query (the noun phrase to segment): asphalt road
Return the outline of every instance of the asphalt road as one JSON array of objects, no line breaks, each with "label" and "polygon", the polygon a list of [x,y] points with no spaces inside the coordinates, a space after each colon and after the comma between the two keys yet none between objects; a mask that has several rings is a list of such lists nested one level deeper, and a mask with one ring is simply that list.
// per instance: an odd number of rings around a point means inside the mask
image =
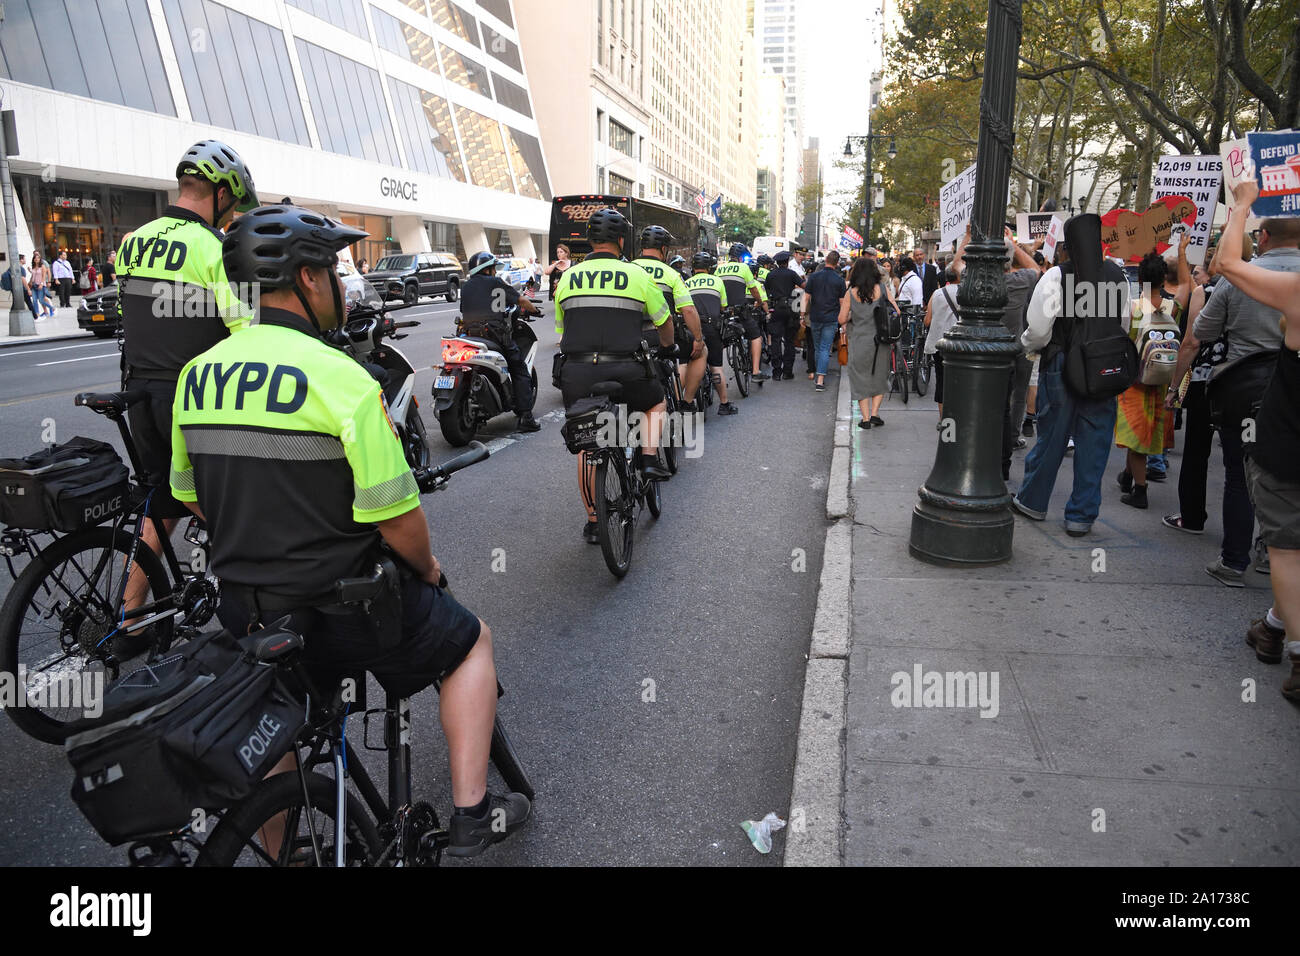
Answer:
[{"label": "asphalt road", "polygon": [[[434,548],[458,597],[493,628],[499,676],[507,691],[499,707],[538,792],[533,819],[525,829],[472,864],[615,864],[758,865],[779,863],[783,838],[766,858],[752,849],[739,822],[788,809],[804,668],[819,577],[835,388],[816,394],[806,379],[768,384],[739,403],[740,415],[708,419],[700,458],[687,460],[665,490],[665,515],[657,521],[642,513],[631,573],[620,582],[607,572],[598,548],[584,544],[575,463],[558,434],[563,406],[549,382],[550,358],[557,344],[547,302],[539,332],[542,432],[515,435],[512,416],[502,416],[479,436],[493,449],[493,458],[455,476],[447,488],[424,501]],[[7,721],[0,724],[0,864],[118,865],[126,854],[103,844],[67,797],[72,775],[60,749],[29,740]],[[60,442],[76,434],[117,440],[112,424],[71,403],[77,390],[117,388],[116,344],[75,341],[0,349],[0,455],[35,451],[51,423]],[[414,700],[415,792],[444,813],[451,807],[445,750],[431,690]],[[455,306],[440,303],[407,311],[423,325],[398,344],[419,370],[418,397],[429,395],[440,335],[451,330]],[[452,456],[425,401],[422,406],[435,460]],[[373,777],[384,778],[378,754],[366,754]],[[372,685],[372,707],[383,698]]]}]

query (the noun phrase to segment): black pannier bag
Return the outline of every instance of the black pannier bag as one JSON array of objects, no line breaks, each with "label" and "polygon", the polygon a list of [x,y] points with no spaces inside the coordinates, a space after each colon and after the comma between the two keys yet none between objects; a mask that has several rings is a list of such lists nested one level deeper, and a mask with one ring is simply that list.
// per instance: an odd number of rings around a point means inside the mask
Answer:
[{"label": "black pannier bag", "polygon": [[70,532],[108,520],[121,512],[129,491],[129,471],[110,444],[82,437],[75,437],[61,445],[54,445],[21,459],[0,459],[0,524],[20,529]]},{"label": "black pannier bag", "polygon": [[193,822],[197,810],[225,809],[246,796],[283,755],[289,752],[306,722],[304,696],[289,689],[276,665],[256,661],[250,650],[266,630],[238,640],[228,630],[202,635],[154,662],[124,674],[106,690],[102,715],[73,723],[64,747],[75,774],[71,797],[102,838],[114,845],[172,832]]},{"label": "black pannier bag", "polygon": [[574,454],[597,449],[600,445],[600,436],[602,431],[613,419],[615,408],[608,395],[584,397],[578,400],[567,410],[565,423],[560,430],[569,450]]}]

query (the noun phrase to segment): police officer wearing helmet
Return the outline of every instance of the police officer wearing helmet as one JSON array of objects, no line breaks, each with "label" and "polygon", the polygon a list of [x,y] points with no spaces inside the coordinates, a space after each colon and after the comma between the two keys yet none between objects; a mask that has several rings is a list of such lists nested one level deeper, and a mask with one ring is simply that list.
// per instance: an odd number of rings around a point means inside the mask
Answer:
[{"label": "police officer wearing helmet", "polygon": [[537,315],[541,313],[532,301],[495,275],[498,260],[490,252],[479,252],[471,256],[468,265],[468,278],[461,288],[461,309],[464,334],[487,338],[496,343],[507,362],[513,388],[519,432],[537,432],[541,427],[532,414],[536,397],[529,370],[519,346],[516,342],[506,310],[518,304],[525,315]]},{"label": "police officer wearing helmet", "polygon": [[[486,625],[443,590],[416,484],[395,433],[379,385],[359,364],[321,339],[345,320],[342,282],[335,269],[338,251],[367,234],[301,207],[275,205],[256,208],[235,222],[223,244],[223,262],[232,281],[259,287],[255,323],[193,359],[182,370],[173,413],[171,490],[210,524],[213,572],[222,579],[220,621],[235,634],[290,614],[290,628],[307,636],[303,661],[317,682],[332,689],[343,675],[368,670],[390,694],[407,697],[441,680],[440,706],[450,754],[454,812],[450,824],[450,855],[475,855],[528,819],[530,804],[522,794],[493,795],[485,787],[497,692],[491,635]],[[369,573],[386,547],[404,566],[399,609],[373,614],[335,603],[334,581]],[[376,631],[375,623],[386,618],[393,626]],[[292,754],[281,768],[293,768]]]},{"label": "police officer wearing helmet", "polygon": [[[631,223],[615,209],[605,208],[590,215],[587,232],[592,252],[565,271],[555,298],[555,328],[562,336],[560,346],[562,356],[558,377],[566,408],[588,395],[596,382],[617,381],[624,385],[619,401],[635,412],[649,413],[642,454],[644,475],[654,481],[670,477],[658,456],[659,432],[665,407],[663,390],[652,363],[643,357],[642,322],[647,319],[657,330],[660,347],[676,352],[670,310],[653,278],[641,267],[619,259],[630,239]],[[591,469],[585,467],[586,453],[578,455],[579,486],[588,515],[582,536],[590,543],[597,543]]]},{"label": "police officer wearing helmet", "polygon": [[[746,295],[751,296],[763,314],[767,314],[767,306],[762,289],[745,261],[749,254],[749,249],[745,244],[737,242],[732,244],[729,250],[729,260],[716,267],[714,274],[721,278],[727,290],[727,307],[742,308],[746,303]],[[760,370],[763,335],[759,321],[750,311],[742,309],[740,321],[744,327],[746,337],[750,344],[754,381],[766,381],[768,376]]]},{"label": "police officer wearing helmet", "polygon": [[[685,410],[694,411],[693,399],[705,372],[706,358],[700,317],[678,271],[665,261],[666,251],[676,240],[666,228],[652,224],[641,231],[642,255],[633,262],[647,271],[663,293],[673,313],[676,339],[680,353],[689,356],[682,379],[682,394],[686,397]],[[646,323],[642,332],[652,337],[655,333],[654,327]],[[653,337],[646,344],[653,345]]]},{"label": "police officer wearing helmet", "polygon": [[[149,399],[132,405],[127,416],[140,459],[142,483],[156,488],[150,503],[150,515],[161,520],[167,535],[188,510],[168,492],[172,402],[179,373],[185,363],[245,324],[252,314],[231,289],[221,257],[222,228],[236,212],[246,212],[259,204],[252,177],[240,156],[229,146],[217,140],[203,140],[186,151],[175,169],[179,195],[160,217],[137,228],[123,240],[116,257],[120,318],[123,331],[123,389],[147,393]],[[128,610],[143,604],[148,594],[148,581],[138,567],[131,573],[123,603]],[[153,521],[143,528],[143,539],[158,554],[162,548]]]},{"label": "police officer wearing helmet", "polygon": [[738,408],[728,401],[726,382],[726,377],[723,371],[724,351],[721,335],[722,321],[722,307],[726,300],[726,290],[721,279],[711,273],[716,265],[716,260],[709,252],[701,251],[692,256],[693,275],[686,281],[686,286],[700,316],[707,350],[707,360],[720,400],[719,414],[726,416],[737,414]]},{"label": "police officer wearing helmet", "polygon": [[790,267],[792,256],[789,251],[780,251],[775,258],[774,267],[764,275],[763,279],[772,308],[769,326],[773,380],[792,379],[794,362],[794,338],[797,327],[796,310],[796,292],[804,286],[805,279]]}]

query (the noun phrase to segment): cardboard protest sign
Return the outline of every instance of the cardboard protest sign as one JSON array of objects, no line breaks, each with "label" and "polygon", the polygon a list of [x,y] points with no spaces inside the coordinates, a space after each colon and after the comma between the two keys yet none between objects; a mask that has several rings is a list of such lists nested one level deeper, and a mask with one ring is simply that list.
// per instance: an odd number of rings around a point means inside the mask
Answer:
[{"label": "cardboard protest sign", "polygon": [[946,245],[961,239],[973,212],[976,176],[976,163],[972,164],[940,188],[940,226],[941,232],[940,245]]},{"label": "cardboard protest sign", "polygon": [[1153,182],[1153,196],[1158,199],[1164,197],[1189,197],[1196,205],[1196,218],[1190,229],[1191,237],[1187,250],[1187,258],[1190,265],[1205,264],[1210,234],[1216,207],[1223,166],[1222,156],[1185,155],[1181,156],[1161,156]]},{"label": "cardboard protest sign", "polygon": [[1054,219],[1064,219],[1059,213],[1051,212],[1026,213],[1022,212],[1017,214],[1017,241],[1021,243],[1034,243],[1040,238],[1045,237]]},{"label": "cardboard protest sign", "polygon": [[1064,238],[1064,229],[1065,221],[1059,217],[1054,217],[1049,224],[1042,250],[1043,256],[1050,265],[1054,261],[1057,244]]},{"label": "cardboard protest sign", "polygon": [[1162,254],[1169,246],[1170,233],[1176,223],[1183,223],[1190,228],[1195,220],[1197,209],[1196,204],[1187,196],[1170,196],[1159,199],[1142,214],[1125,209],[1112,210],[1102,216],[1102,243],[1107,255],[1135,263],[1152,250]]},{"label": "cardboard protest sign", "polygon": [[1248,133],[1247,142],[1251,160],[1260,189],[1259,196],[1252,206],[1252,213],[1263,218],[1286,217],[1300,217],[1300,131],[1289,130],[1276,132]]}]

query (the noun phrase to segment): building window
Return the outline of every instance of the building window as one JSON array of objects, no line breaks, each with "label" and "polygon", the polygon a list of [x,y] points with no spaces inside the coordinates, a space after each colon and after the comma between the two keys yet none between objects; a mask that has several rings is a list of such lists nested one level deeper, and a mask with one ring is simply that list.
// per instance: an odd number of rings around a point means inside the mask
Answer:
[{"label": "building window", "polygon": [[476,21],[471,15],[449,0],[430,0],[429,7],[433,22],[476,47],[480,46]]},{"label": "building window", "polygon": [[374,108],[373,104],[384,102],[378,72],[296,37],[298,55],[323,147],[331,151],[394,166],[399,164],[394,134],[385,112]]},{"label": "building window", "polygon": [[473,184],[510,193],[515,192],[500,127],[496,121],[458,105],[455,112],[457,124],[460,130],[466,164]]},{"label": "building window", "polygon": [[422,172],[455,179],[464,183],[465,175],[447,102],[442,97],[388,77],[394,110],[398,120],[398,129],[404,144],[409,167]]},{"label": "building window", "polygon": [[612,119],[609,124],[609,145],[628,156],[635,158],[635,137],[632,131]]},{"label": "building window", "polygon": [[490,98],[491,94],[487,69],[482,65],[442,44],[439,44],[444,74],[446,78],[468,89]]},{"label": "building window", "polygon": [[[182,79],[194,121],[307,146],[310,141],[282,32],[211,1],[181,3],[177,0],[164,0],[163,7]],[[207,38],[206,52],[193,50],[190,39],[198,34]],[[10,30],[8,18],[1,33]],[[377,85],[377,73],[369,71]]]},{"label": "building window", "polygon": [[630,180],[612,172],[609,172],[609,194],[614,195],[625,195],[630,196],[634,194],[634,183]]},{"label": "building window", "polygon": [[285,0],[289,5],[297,7],[312,15],[356,36],[366,37],[368,33],[360,0]]}]

